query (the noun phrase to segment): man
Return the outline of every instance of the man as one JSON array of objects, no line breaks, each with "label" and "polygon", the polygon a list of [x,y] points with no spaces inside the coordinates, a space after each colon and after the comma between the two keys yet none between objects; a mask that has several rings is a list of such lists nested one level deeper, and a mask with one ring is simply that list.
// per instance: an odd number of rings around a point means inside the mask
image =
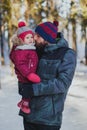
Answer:
[{"label": "man", "polygon": [[[76,64],[76,53],[71,49],[69,49],[67,41],[64,39],[62,34],[60,33],[58,33],[57,23],[56,22],[52,23],[50,22],[46,22],[38,25],[35,30],[36,33],[34,37],[36,43],[38,55],[39,55],[40,59],[38,67],[37,72],[41,79],[41,82],[36,84],[31,84],[33,85],[29,86],[30,91],[27,91],[27,94],[29,94],[31,98],[30,106],[31,110],[31,113],[29,114],[25,114],[21,111],[20,110],[20,115],[23,116],[24,126],[24,130],[58,130],[61,128],[62,120],[62,113],[64,108],[64,104],[67,93],[72,81],[74,75]],[[26,87],[27,84],[23,86]]]}]

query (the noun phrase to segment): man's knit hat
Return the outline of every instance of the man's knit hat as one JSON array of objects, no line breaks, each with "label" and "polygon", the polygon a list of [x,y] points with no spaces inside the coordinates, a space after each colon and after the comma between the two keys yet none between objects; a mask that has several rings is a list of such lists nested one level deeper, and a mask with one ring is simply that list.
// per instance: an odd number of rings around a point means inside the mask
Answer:
[{"label": "man's knit hat", "polygon": [[49,22],[45,22],[40,24],[36,27],[35,32],[41,36],[42,38],[50,43],[55,43],[56,41],[58,29],[57,26],[58,26],[58,22],[56,21],[52,22],[54,23]]},{"label": "man's knit hat", "polygon": [[23,21],[22,21],[18,23],[18,27],[17,34],[18,38],[21,38],[24,42],[24,37],[28,34],[32,34],[34,37],[34,34],[32,30],[31,30],[27,27],[25,22]]}]

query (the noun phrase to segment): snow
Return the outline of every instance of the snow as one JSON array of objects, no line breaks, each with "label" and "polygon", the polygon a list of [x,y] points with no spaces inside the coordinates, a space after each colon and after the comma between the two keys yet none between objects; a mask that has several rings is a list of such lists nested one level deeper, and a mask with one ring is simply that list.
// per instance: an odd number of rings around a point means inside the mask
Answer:
[{"label": "snow", "polygon": [[65,107],[63,115],[64,115],[63,118],[63,122],[62,129],[60,130],[83,130],[81,129],[86,130],[87,128],[87,66],[86,66],[83,64],[78,63],[76,69],[75,76],[73,80],[72,84],[69,90],[65,105]]},{"label": "snow", "polygon": [[16,76],[12,76],[11,74],[11,70],[9,66],[4,66],[2,67],[1,68],[1,83],[0,98],[0,130],[23,130],[22,119],[18,114],[19,109],[18,109],[17,105],[16,105],[18,101],[19,101],[21,97],[18,95],[17,88],[17,81]]},{"label": "snow", "polygon": [[[78,62],[76,69],[75,75],[73,81],[69,90],[67,98],[65,104],[65,108],[63,114],[63,121],[61,130],[83,130],[81,129],[86,130],[87,128],[87,66]],[[21,98],[21,97],[19,94],[18,96],[17,79],[15,75],[12,76],[11,72],[11,68],[8,66],[1,66],[0,79],[1,83],[0,96],[0,130],[23,130],[22,117],[21,117],[18,115],[19,109],[17,106],[17,104]]]}]

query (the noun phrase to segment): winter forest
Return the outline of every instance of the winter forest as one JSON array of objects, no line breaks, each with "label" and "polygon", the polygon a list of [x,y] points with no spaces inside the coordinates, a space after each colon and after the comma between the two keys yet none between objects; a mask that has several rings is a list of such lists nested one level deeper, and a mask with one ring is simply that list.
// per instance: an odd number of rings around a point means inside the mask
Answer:
[{"label": "winter forest", "polygon": [[[77,65],[74,79],[72,84],[67,98],[65,107],[63,125],[61,130],[70,130],[68,129],[75,130],[86,130],[87,128],[87,0],[0,0],[0,114],[0,130],[5,130],[7,127],[7,130],[23,130],[22,121],[18,115],[18,108],[16,107],[16,103],[17,103],[20,97],[17,93],[17,81],[14,70],[14,67],[11,61],[10,62],[9,54],[12,47],[11,36],[16,32],[18,24],[19,21],[22,20],[26,21],[30,29],[35,30],[36,25],[37,25],[42,22],[51,21],[58,21],[59,25],[58,26],[58,32],[62,32],[64,36],[64,38],[68,41],[69,45],[69,47],[75,50],[77,54]],[[9,115],[9,119],[8,119],[4,116],[7,114],[8,117]],[[12,108],[13,112],[11,115],[11,110]],[[5,117],[6,118],[6,119],[4,122]],[[7,102],[8,100],[9,104]]]},{"label": "winter forest", "polygon": [[9,52],[12,45],[10,39],[13,34],[16,30],[18,21],[22,19],[22,20],[26,20],[30,28],[34,29],[37,24],[41,22],[57,20],[59,23],[58,31],[62,31],[66,40],[67,40],[71,48],[72,48],[75,50],[76,50],[78,58],[80,59],[80,61],[87,65],[87,23],[87,0],[49,0],[37,0],[39,1],[33,0],[19,0],[21,1],[13,0],[1,0],[0,3],[0,58],[1,56],[0,60],[1,64],[10,64],[9,57]]}]

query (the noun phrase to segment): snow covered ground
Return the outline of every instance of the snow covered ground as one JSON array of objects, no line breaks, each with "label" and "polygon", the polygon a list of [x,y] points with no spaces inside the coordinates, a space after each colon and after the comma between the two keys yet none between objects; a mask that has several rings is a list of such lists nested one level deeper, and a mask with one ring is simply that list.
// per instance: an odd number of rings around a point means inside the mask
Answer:
[{"label": "snow covered ground", "polygon": [[17,92],[17,81],[16,77],[11,75],[11,71],[10,67],[6,66],[2,66],[4,67],[1,67],[1,83],[0,98],[0,130],[23,130],[22,122],[22,118],[18,115],[18,108],[16,104],[17,104],[17,103],[20,99],[20,98]]},{"label": "snow covered ground", "polygon": [[[71,87],[70,87],[68,95],[66,100],[65,107],[63,115],[63,122],[61,130],[87,130],[87,67],[82,64],[78,63],[76,70],[76,71]],[[11,70],[9,66],[2,66],[0,72],[1,87],[0,94],[0,130],[23,130],[22,119],[23,118],[19,116],[18,113],[19,110],[16,104],[20,99],[21,98],[18,94],[17,89],[17,81],[16,76],[12,76],[11,74]]]},{"label": "snow covered ground", "polygon": [[62,129],[60,130],[87,130],[87,66],[84,65],[79,63],[79,61],[76,68],[76,70],[75,75],[71,86],[69,90],[65,105],[65,107],[63,115],[63,120]]}]

